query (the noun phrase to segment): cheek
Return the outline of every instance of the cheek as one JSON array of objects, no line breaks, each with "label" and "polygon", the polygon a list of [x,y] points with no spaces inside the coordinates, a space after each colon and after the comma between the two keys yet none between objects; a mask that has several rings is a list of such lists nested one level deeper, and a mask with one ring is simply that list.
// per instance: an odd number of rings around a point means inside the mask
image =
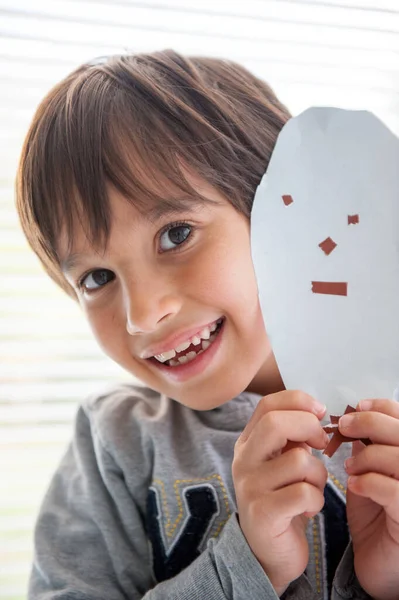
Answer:
[{"label": "cheek", "polygon": [[208,245],[205,251],[201,252],[185,271],[182,278],[185,283],[185,288],[192,297],[195,293],[198,300],[208,304],[212,304],[221,309],[229,307],[252,312],[258,308],[258,290],[249,245],[248,234],[244,231],[237,234],[233,239]]},{"label": "cheek", "polygon": [[250,309],[257,303],[257,297],[258,293],[256,280],[248,242],[245,235],[244,239],[237,239],[236,243],[230,243],[228,248],[221,254],[218,266],[218,278],[219,286],[230,299],[232,303],[240,305],[244,303],[248,303],[247,308]]},{"label": "cheek", "polygon": [[118,320],[115,314],[115,312],[108,309],[109,310],[93,310],[86,313],[87,320],[95,338],[101,348],[108,356],[113,357],[118,356],[118,347],[120,352],[122,348],[119,336],[122,324]]}]

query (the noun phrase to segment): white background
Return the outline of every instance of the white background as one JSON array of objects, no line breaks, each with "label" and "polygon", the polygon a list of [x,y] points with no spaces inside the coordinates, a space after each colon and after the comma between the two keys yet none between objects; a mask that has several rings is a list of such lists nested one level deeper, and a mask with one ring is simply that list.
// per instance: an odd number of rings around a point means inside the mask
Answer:
[{"label": "white background", "polygon": [[13,181],[22,141],[37,104],[50,87],[80,63],[96,56],[128,50],[136,52],[171,48],[184,53],[213,55],[237,60],[268,82],[294,115],[315,104],[374,111],[399,134],[399,3],[395,0],[248,0],[244,2],[216,0],[92,1],[0,0],[0,599],[15,600],[24,598],[32,550],[32,529],[38,506],[53,471],[70,437],[77,402],[106,383],[130,377],[107,359],[96,346],[77,306],[44,275],[35,257],[29,250],[20,231],[13,203]]}]

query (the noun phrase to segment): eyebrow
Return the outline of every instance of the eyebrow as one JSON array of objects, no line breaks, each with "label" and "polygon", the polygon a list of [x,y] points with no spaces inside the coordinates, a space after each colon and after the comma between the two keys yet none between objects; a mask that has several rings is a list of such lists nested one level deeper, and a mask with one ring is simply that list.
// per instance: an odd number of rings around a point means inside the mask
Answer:
[{"label": "eyebrow", "polygon": [[[146,211],[145,219],[150,222],[155,223],[157,222],[166,216],[176,214],[185,210],[193,211],[194,209],[202,206],[207,203],[205,198],[185,197],[181,198],[166,199],[165,202],[157,203]],[[60,266],[62,271],[65,275],[67,274],[82,263],[85,255],[80,253],[70,253],[65,259],[61,261]],[[213,203],[215,202],[209,199],[209,203]]]},{"label": "eyebrow", "polygon": [[146,220],[153,222],[157,222],[162,218],[166,216],[175,214],[179,212],[186,211],[192,212],[196,209],[210,203],[215,203],[215,201],[201,197],[189,196],[191,197],[172,198],[168,198],[161,202],[155,204],[146,211],[145,216]]},{"label": "eyebrow", "polygon": [[71,271],[76,267],[83,262],[83,255],[79,253],[72,253],[67,256],[60,264],[61,268],[61,270],[65,275]]}]

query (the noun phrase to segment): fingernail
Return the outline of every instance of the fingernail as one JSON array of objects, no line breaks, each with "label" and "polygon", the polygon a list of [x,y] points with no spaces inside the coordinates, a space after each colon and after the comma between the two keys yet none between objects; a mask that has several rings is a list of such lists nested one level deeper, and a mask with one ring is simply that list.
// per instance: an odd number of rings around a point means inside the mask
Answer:
[{"label": "fingernail", "polygon": [[350,476],[348,479],[348,485],[351,485],[356,483],[358,479],[358,477],[356,476]]},{"label": "fingernail", "polygon": [[370,400],[362,400],[360,403],[360,409],[366,411],[371,409],[372,407],[372,401]]},{"label": "fingernail", "polygon": [[322,405],[318,403],[317,402],[314,406],[314,412],[319,415],[324,414],[327,408],[326,405]]},{"label": "fingernail", "polygon": [[339,420],[339,428],[346,428],[350,426],[353,422],[354,416],[353,414],[346,414],[348,415],[343,415]]},{"label": "fingernail", "polygon": [[355,461],[354,457],[348,457],[344,462],[345,468],[347,471],[351,469],[353,467],[354,459]]}]

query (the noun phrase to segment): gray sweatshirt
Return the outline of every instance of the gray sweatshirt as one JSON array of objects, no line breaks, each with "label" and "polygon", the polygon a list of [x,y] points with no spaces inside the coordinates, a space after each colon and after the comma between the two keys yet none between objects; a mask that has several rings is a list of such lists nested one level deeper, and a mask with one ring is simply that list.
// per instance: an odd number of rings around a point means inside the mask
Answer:
[{"label": "gray sweatshirt", "polygon": [[[206,411],[195,411],[150,389],[129,384],[122,384],[90,397],[77,410],[74,436],[54,475],[43,501],[36,524],[34,560],[29,585],[29,600],[219,600],[278,599],[274,589],[250,548],[239,526],[231,469],[235,442],[254,411],[261,396],[245,392],[218,408]],[[308,536],[310,559],[305,573],[290,585],[282,598],[300,600],[370,598],[360,587],[353,570],[353,555],[345,515],[345,494],[346,480],[342,462],[350,446],[345,443],[331,460],[316,452],[328,465],[329,480],[325,490],[325,506],[319,515],[309,521]]]}]

